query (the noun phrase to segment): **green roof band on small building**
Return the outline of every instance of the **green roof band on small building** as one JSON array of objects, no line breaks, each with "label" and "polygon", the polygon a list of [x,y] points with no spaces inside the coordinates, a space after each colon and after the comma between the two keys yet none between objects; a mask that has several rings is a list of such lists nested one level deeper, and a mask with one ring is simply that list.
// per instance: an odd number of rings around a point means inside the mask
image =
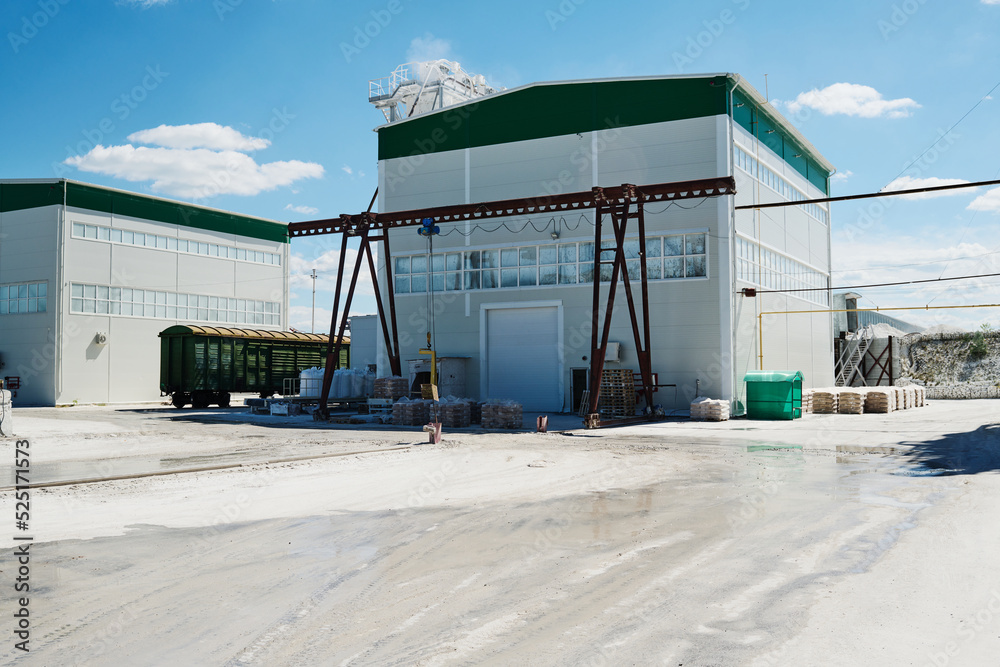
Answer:
[{"label": "green roof band on small building", "polygon": [[732,115],[734,121],[756,136],[810,182],[828,195],[828,180],[834,169],[817,151],[750,86],[737,74],[700,76],[675,76],[531,84],[378,127],[378,160],[385,160],[623,127],[719,115]]},{"label": "green roof band on small building", "polygon": [[63,204],[64,188],[66,206],[205,230],[238,235],[274,242],[289,243],[288,227],[283,223],[137,194],[66,180],[47,182],[0,182],[0,213]]}]

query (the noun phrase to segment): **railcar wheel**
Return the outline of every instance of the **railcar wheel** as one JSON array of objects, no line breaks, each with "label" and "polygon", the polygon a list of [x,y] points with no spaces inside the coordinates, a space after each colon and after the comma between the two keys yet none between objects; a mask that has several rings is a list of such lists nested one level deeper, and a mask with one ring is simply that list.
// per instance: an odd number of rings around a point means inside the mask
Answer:
[{"label": "railcar wheel", "polygon": [[190,398],[187,394],[180,392],[175,392],[171,398],[171,403],[175,408],[182,409],[186,404],[190,402]]},{"label": "railcar wheel", "polygon": [[211,392],[199,392],[201,391],[192,393],[192,404],[195,409],[203,409],[209,407]]},{"label": "railcar wheel", "polygon": [[229,408],[231,403],[231,395],[227,392],[218,392],[217,403],[220,408]]}]

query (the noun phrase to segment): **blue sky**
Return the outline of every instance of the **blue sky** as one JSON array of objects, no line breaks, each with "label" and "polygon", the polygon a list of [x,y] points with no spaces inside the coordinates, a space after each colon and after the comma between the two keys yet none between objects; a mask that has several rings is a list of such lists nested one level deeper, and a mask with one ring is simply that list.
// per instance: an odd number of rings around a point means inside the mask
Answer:
[{"label": "blue sky", "polygon": [[[536,81],[701,72],[738,72],[764,93],[786,114],[839,171],[834,194],[876,191],[905,175],[914,184],[1000,179],[1000,128],[997,111],[1000,77],[1000,0],[876,0],[817,3],[753,0],[715,0],[698,3],[562,1],[486,3],[385,0],[339,3],[304,0],[8,0],[0,6],[1,178],[67,177],[290,222],[364,210],[377,184],[375,127],[384,119],[367,101],[368,83],[407,61],[445,57],[498,86],[512,87]],[[936,198],[871,200],[833,205],[834,285],[1000,272],[1000,190],[979,189]],[[328,322],[336,258],[329,242],[298,240],[294,242],[292,326],[309,330],[310,268],[318,268],[317,322]],[[867,305],[892,306],[1000,303],[1000,279],[928,287],[864,290]],[[1000,309],[939,311],[900,315],[915,322],[973,327],[986,320],[1000,325]],[[373,312],[373,300],[362,296],[355,311]],[[154,160],[134,160],[144,146]]]}]

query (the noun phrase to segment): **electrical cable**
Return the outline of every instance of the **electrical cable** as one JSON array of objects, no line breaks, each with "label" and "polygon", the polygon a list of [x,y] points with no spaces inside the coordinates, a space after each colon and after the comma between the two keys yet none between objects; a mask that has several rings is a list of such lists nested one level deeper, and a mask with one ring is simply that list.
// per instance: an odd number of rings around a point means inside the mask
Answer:
[{"label": "electrical cable", "polygon": [[779,293],[802,292],[824,291],[831,290],[844,290],[895,286],[952,281],[959,280],[965,280],[1000,276],[1000,273],[992,273],[990,274],[983,274],[945,278],[925,279],[875,284],[842,286],[834,287],[787,289],[776,290],[764,289],[756,289],[755,293]]},{"label": "electrical cable", "polygon": [[[542,233],[552,224],[554,229],[557,222],[556,218],[552,216],[546,224],[539,229],[530,218],[526,220],[525,224],[518,228],[512,228],[505,222],[498,224],[495,228],[489,229],[479,224],[477,224],[470,228],[468,232],[463,232],[459,227],[453,227],[446,232],[439,233],[439,236],[447,236],[453,233],[457,233],[464,237],[470,237],[475,231],[482,231],[486,233],[493,233],[505,228],[508,232],[515,233],[520,233],[530,225],[535,232]],[[569,231],[574,231],[580,227],[584,221],[589,223],[586,217],[581,214],[575,226],[570,226],[561,215],[559,219]]]},{"label": "electrical cable", "polygon": [[1000,87],[1000,80],[990,90],[977,101],[975,105],[971,108],[957,121],[942,134],[932,143],[918,156],[905,166],[901,172],[894,178],[890,182],[894,181],[904,174],[909,168],[915,164],[935,146],[942,138],[946,136],[962,122],[983,102],[988,99],[995,90]]},{"label": "electrical cable", "polygon": [[750,204],[735,206],[735,210],[756,210],[792,206],[801,206],[807,204],[816,204],[895,196],[901,196],[976,187],[1000,185],[1000,180],[983,181],[926,187],[901,190],[884,191],[843,196],[783,201],[767,203]]},{"label": "electrical cable", "polygon": [[945,262],[951,262],[962,261],[972,259],[977,259],[997,254],[1000,248],[997,248],[992,251],[976,255],[970,255],[929,261],[916,263],[870,266],[850,268],[831,271],[831,273],[847,273],[859,271],[919,267],[928,266]]},{"label": "electrical cable", "polygon": [[[966,225],[962,235],[958,243],[959,246],[963,241],[977,216],[979,212],[979,209],[973,211],[973,213],[970,217],[969,221]],[[943,277],[951,263],[951,261],[949,261],[942,270],[940,276]],[[932,299],[928,304],[931,303],[940,296],[945,293],[946,289]],[[1000,174],[1000,169],[998,169],[994,177],[995,180]],[[992,254],[991,252],[986,254]]]}]

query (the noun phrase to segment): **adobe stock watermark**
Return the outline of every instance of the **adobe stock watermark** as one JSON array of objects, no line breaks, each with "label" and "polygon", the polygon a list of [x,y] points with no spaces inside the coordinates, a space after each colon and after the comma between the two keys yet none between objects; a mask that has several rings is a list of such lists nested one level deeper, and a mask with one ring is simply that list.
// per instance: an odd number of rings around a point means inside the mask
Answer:
[{"label": "adobe stock watermark", "polygon": [[102,621],[96,631],[75,651],[75,655],[69,664],[76,666],[85,665],[103,656],[113,647],[116,640],[131,626],[140,618],[133,607],[126,606],[111,620],[106,622]]},{"label": "adobe stock watermark", "polygon": [[[586,173],[601,153],[605,151],[620,138],[624,125],[621,121],[619,115],[614,118],[604,118],[604,127],[596,132],[590,145],[585,147],[578,148],[571,153],[569,158],[570,165],[576,167],[576,176]],[[573,172],[568,169],[564,169],[554,178],[541,182],[542,196],[552,196],[563,194],[568,186],[576,182],[576,178]]]},{"label": "adobe stock watermark", "polygon": [[[900,197],[896,196],[872,199],[859,214],[856,220],[842,228],[846,240],[853,243],[870,230],[878,225],[884,218],[886,213],[896,205]],[[954,132],[948,132],[939,128],[937,140],[923,155],[907,168],[901,176],[916,178],[923,176],[962,136]]]},{"label": "adobe stock watermark", "polygon": [[[732,9],[728,8],[721,11],[717,17],[702,21],[703,30],[694,35],[687,38],[687,42],[683,51],[676,51],[671,55],[677,71],[683,73],[686,67],[690,66],[708,50],[723,34],[729,26],[735,23],[738,17],[738,13]],[[747,11],[751,4],[751,0],[730,0],[739,12]]]},{"label": "adobe stock watermark", "polygon": [[634,466],[633,462],[625,457],[615,457],[607,468],[601,471],[598,476],[585,479],[571,496],[575,498],[562,511],[545,519],[543,528],[535,529],[534,540],[529,544],[521,544],[521,555],[526,558],[542,554],[557,546],[576,523],[575,517],[587,516],[592,507],[594,487],[604,490],[611,489],[627,481]]},{"label": "adobe stock watermark", "polygon": [[226,20],[226,15],[235,11],[239,7],[243,5],[243,0],[214,0],[212,6],[220,22]]},{"label": "adobe stock watermark", "polygon": [[[426,160],[426,156],[448,141],[451,135],[442,127],[438,126],[433,129],[428,136],[413,140],[414,150],[408,155],[396,160],[386,167],[385,181],[387,190],[392,193],[420,168]],[[479,106],[478,101],[445,111],[440,118],[451,132],[456,132],[460,129]]]},{"label": "adobe stock watermark", "polygon": [[926,4],[928,0],[904,0],[903,2],[892,5],[892,11],[887,19],[879,19],[876,24],[884,41],[888,41],[893,34],[901,30],[910,20]]},{"label": "adobe stock watermark", "polygon": [[[207,198],[215,196],[225,191],[231,183],[234,175],[240,172],[245,168],[245,164],[239,161],[241,156],[253,155],[257,149],[253,149],[232,157],[223,170],[213,172],[211,176],[212,182],[206,184],[200,189],[196,198]],[[274,137],[284,131],[297,116],[289,112],[285,106],[280,109],[273,107],[271,116],[267,124],[254,135],[258,138],[263,139],[270,145],[273,141]],[[185,211],[184,216],[187,221],[190,214]]]},{"label": "adobe stock watermark", "polygon": [[928,664],[937,667],[946,667],[951,664],[953,658],[959,657],[964,649],[974,640],[985,631],[993,630],[1000,614],[1000,591],[992,589],[988,600],[984,606],[974,614],[960,621],[956,634],[959,639],[947,643],[941,651],[927,652]]},{"label": "adobe stock watermark", "polygon": [[218,505],[212,517],[211,515],[202,527],[202,531],[195,535],[196,548],[199,553],[206,553],[220,545],[214,539],[243,519],[245,514],[263,494],[281,479],[281,474],[275,467],[266,466],[253,468],[239,491]]},{"label": "adobe stock watermark", "polygon": [[39,11],[34,12],[30,15],[23,15],[19,32],[8,32],[7,36],[9,44],[15,54],[32,39],[59,14],[63,6],[68,4],[71,0],[38,0],[37,5]]},{"label": "adobe stock watermark", "polygon": [[105,139],[117,129],[116,120],[120,122],[126,120],[171,73],[161,70],[161,65],[146,65],[145,73],[140,82],[127,91],[114,98],[109,105],[110,115],[104,117],[92,128],[82,130],[83,140],[74,145],[66,145],[66,157],[62,162],[52,162],[52,169],[55,177],[62,177],[73,172],[66,164],[68,160],[84,155],[103,143]]},{"label": "adobe stock watermark", "polygon": [[443,462],[438,470],[424,474],[425,480],[416,487],[412,489],[407,498],[407,505],[411,508],[415,508],[422,507],[444,487],[449,478],[457,472],[454,462],[449,460]]},{"label": "adobe stock watermark", "polygon": [[[33,380],[42,374],[50,371],[59,350],[64,348],[70,343],[76,340],[81,336],[91,336],[93,329],[87,324],[82,326],[77,322],[67,321],[57,334],[50,330],[46,337],[46,342],[37,345],[31,349],[30,358],[17,363],[16,371],[21,381],[21,387],[26,388],[31,386]],[[112,283],[120,285],[130,285],[137,278],[126,269],[113,269],[112,274]]]},{"label": "adobe stock watermark", "polygon": [[562,0],[555,9],[550,9],[546,10],[544,16],[551,30],[554,31],[571,16],[577,11],[578,7],[584,4],[587,0]]},{"label": "adobe stock watermark", "polygon": [[365,49],[392,23],[393,19],[404,11],[405,7],[402,0],[389,0],[383,8],[369,11],[370,20],[354,25],[352,39],[348,41],[341,41],[339,47],[348,65]]}]

